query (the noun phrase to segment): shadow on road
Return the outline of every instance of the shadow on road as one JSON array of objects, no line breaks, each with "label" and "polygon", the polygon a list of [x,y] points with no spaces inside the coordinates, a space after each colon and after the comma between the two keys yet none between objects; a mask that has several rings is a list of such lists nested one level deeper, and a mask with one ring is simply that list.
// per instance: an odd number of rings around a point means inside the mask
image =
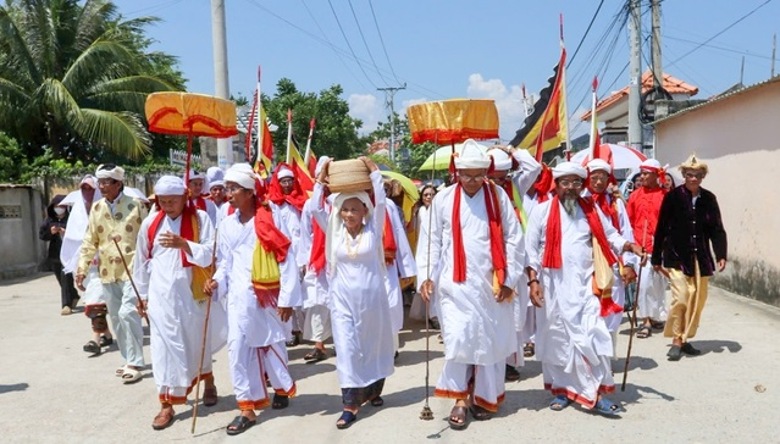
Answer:
[{"label": "shadow on road", "polygon": [[703,340],[699,341],[690,341],[691,345],[701,350],[703,356],[709,353],[721,353],[727,350],[731,353],[736,353],[742,350],[741,344],[735,341],[725,340]]},{"label": "shadow on road", "polygon": [[16,391],[24,391],[29,387],[29,383],[19,383],[15,384],[10,384],[6,385],[4,384],[0,384],[0,394]]},{"label": "shadow on road", "polygon": [[[394,364],[398,367],[418,365],[417,364],[426,362],[426,350],[408,351],[401,349],[398,357]],[[444,354],[440,351],[436,350],[430,350],[428,356],[431,361],[435,359],[443,357]]]}]

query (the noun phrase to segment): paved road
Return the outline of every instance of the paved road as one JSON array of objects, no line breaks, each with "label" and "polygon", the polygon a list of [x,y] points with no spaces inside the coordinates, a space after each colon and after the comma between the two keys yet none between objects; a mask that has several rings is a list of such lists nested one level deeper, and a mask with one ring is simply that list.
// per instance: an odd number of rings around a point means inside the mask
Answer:
[{"label": "paved road", "polygon": [[[259,424],[242,435],[228,438],[223,427],[236,415],[235,400],[231,393],[225,351],[218,353],[214,367],[221,398],[217,407],[200,407],[195,437],[190,434],[191,405],[178,407],[175,423],[167,431],[152,431],[150,424],[159,407],[151,372],[137,384],[125,386],[112,374],[122,361],[116,349],[91,359],[80,348],[90,335],[89,321],[80,313],[62,318],[59,313],[59,291],[53,275],[40,275],[32,279],[0,283],[0,311],[4,323],[0,336],[0,429],[2,442],[137,442],[195,440],[199,442],[234,442],[313,443],[334,442],[398,443],[547,441],[560,442],[780,442],[780,340],[780,310],[713,288],[694,344],[705,352],[701,356],[674,363],[666,361],[667,341],[659,335],[635,341],[627,389],[612,396],[628,409],[621,419],[606,419],[571,407],[559,413],[547,409],[550,396],[542,390],[540,363],[530,360],[522,372],[523,380],[508,385],[506,401],[497,417],[487,422],[472,422],[465,432],[449,431],[446,421],[451,402],[431,397],[434,421],[418,420],[425,396],[425,340],[417,323],[402,332],[403,346],[395,372],[385,385],[384,408],[364,407],[352,428],[340,432],[334,425],[340,411],[340,395],[333,359],[310,365],[301,360],[309,348],[303,345],[290,350],[291,370],[298,383],[299,394],[285,411],[263,410]],[[432,345],[431,382],[435,382],[441,367],[442,348],[433,338]],[[616,361],[616,381],[622,378],[623,359]],[[624,352],[628,335],[621,334],[619,349]]]}]

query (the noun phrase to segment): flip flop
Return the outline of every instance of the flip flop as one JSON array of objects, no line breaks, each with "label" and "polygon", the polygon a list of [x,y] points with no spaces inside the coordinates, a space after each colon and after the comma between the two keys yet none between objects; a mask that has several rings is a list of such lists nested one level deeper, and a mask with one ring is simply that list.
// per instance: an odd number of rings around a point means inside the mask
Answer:
[{"label": "flip flop", "polygon": [[304,356],[304,361],[312,363],[324,360],[328,358],[326,352],[320,349],[316,348]]},{"label": "flip flop", "polygon": [[564,409],[570,405],[571,401],[566,396],[562,395],[557,395],[550,404],[549,408],[554,411],[560,411]]},{"label": "flip flop", "polygon": [[127,371],[127,366],[125,366],[118,368],[115,372],[115,376],[120,377]]},{"label": "flip flop", "polygon": [[642,325],[638,330],[636,334],[636,337],[641,339],[648,338],[652,335],[651,327],[650,326]]},{"label": "flip flop", "polygon": [[[456,430],[463,430],[468,426],[467,409],[465,406],[454,406],[452,409],[448,418],[448,422],[451,429]],[[455,418],[455,420],[452,419]]]},{"label": "flip flop", "polygon": [[607,417],[619,417],[619,413],[625,411],[620,405],[613,402],[608,399],[600,396],[598,401],[591,411],[595,413],[600,414]]},{"label": "flip flop", "polygon": [[336,423],[336,427],[339,429],[347,429],[356,421],[357,417],[355,413],[345,410],[344,410],[339,418]]},{"label": "flip flop", "polygon": [[236,435],[240,434],[244,432],[256,424],[256,420],[251,420],[244,416],[240,415],[234,418],[234,420],[229,423],[226,429],[227,435]]},{"label": "flip flop", "polygon": [[141,372],[133,368],[127,367],[121,377],[124,384],[131,384],[137,382],[141,380],[143,376]]}]

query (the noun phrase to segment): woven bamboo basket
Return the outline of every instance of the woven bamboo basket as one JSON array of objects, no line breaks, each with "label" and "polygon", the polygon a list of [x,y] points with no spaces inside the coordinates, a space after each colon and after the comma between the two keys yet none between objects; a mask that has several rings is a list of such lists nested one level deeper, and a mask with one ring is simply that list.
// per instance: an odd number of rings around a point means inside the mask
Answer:
[{"label": "woven bamboo basket", "polygon": [[329,182],[328,186],[331,192],[350,192],[370,190],[373,185],[369,176],[370,172],[364,163],[360,160],[342,160],[331,162],[328,166],[328,170]]}]

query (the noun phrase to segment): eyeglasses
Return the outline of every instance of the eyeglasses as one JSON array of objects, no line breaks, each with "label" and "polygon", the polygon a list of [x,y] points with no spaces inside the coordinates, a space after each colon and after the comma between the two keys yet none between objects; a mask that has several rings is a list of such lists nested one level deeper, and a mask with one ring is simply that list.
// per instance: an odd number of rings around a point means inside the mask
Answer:
[{"label": "eyeglasses", "polygon": [[559,185],[565,188],[578,188],[582,187],[583,183],[584,182],[580,179],[571,180],[569,179],[562,179],[558,181]]},{"label": "eyeglasses", "polygon": [[466,175],[462,174],[459,174],[459,178],[465,182],[474,181],[482,181],[484,180],[486,176],[485,174],[481,174],[473,176]]},{"label": "eyeglasses", "polygon": [[686,172],[685,175],[686,178],[691,179],[695,178],[697,179],[701,179],[704,177],[704,173]]},{"label": "eyeglasses", "polygon": [[228,186],[230,187],[225,187],[224,189],[228,194],[232,194],[236,193],[245,189],[245,188],[238,186]]},{"label": "eyeglasses", "polygon": [[99,186],[106,186],[114,184],[118,182],[114,179],[107,178],[105,179],[98,179],[98,181],[97,181]]},{"label": "eyeglasses", "polygon": [[434,193],[427,193],[423,194],[423,197],[433,197],[434,195]]}]

